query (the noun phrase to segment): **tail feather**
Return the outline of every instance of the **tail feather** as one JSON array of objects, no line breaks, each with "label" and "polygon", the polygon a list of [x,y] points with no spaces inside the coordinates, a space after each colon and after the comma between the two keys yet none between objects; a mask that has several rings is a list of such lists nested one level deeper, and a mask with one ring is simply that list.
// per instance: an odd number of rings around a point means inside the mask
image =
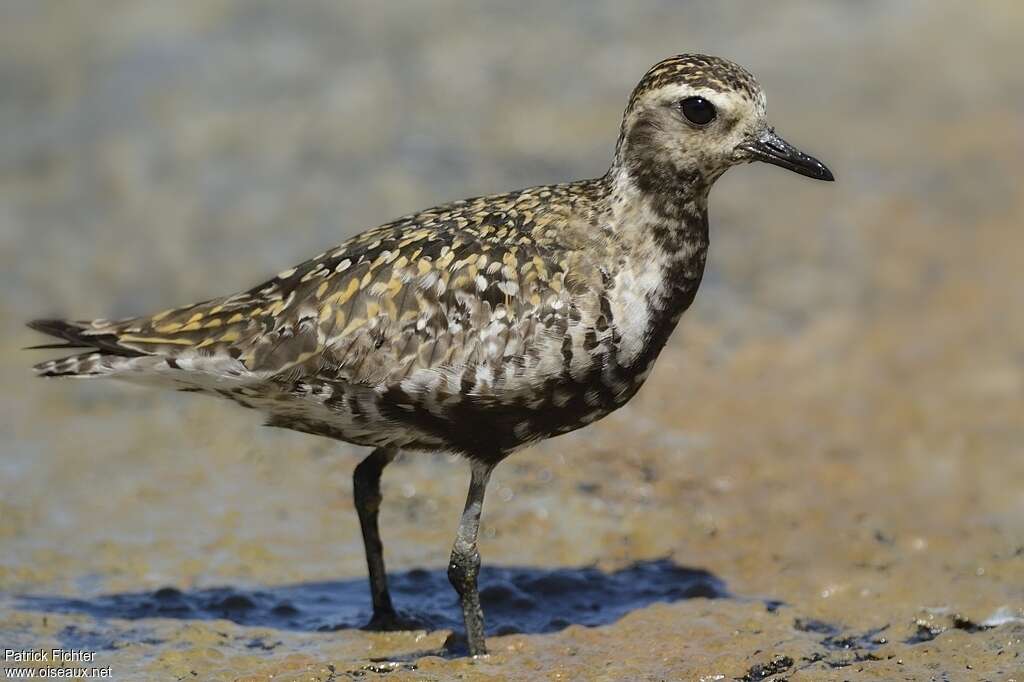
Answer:
[{"label": "tail feather", "polygon": [[92,377],[105,375],[111,372],[111,360],[119,359],[121,356],[108,356],[98,352],[90,352],[47,361],[34,365],[33,370],[41,377]]},{"label": "tail feather", "polygon": [[75,348],[93,348],[106,354],[130,357],[136,357],[144,354],[120,344],[116,333],[96,328],[91,322],[79,322],[54,319],[31,320],[27,326],[35,330],[67,341],[66,345],[43,345],[38,348],[58,348],[62,347]]},{"label": "tail feather", "polygon": [[37,364],[33,368],[39,377],[88,377],[109,374],[118,360],[128,357],[137,357],[143,354],[119,344],[116,334],[97,329],[89,322],[77,322],[53,319],[33,320],[27,324],[30,328],[63,340],[65,343],[40,344],[29,349],[91,349],[87,352],[47,361]]},{"label": "tail feather", "polygon": [[42,344],[24,347],[23,350],[36,350],[53,349],[76,348],[88,348],[86,345],[67,342],[68,343],[60,343]]}]

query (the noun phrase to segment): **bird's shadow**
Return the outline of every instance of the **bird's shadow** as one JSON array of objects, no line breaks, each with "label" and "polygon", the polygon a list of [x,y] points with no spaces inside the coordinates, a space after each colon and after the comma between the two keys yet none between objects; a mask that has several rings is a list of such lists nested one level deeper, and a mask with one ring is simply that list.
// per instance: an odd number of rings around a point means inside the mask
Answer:
[{"label": "bird's shadow", "polygon": [[[730,596],[723,581],[705,570],[684,567],[666,559],[639,562],[609,574],[592,567],[546,569],[529,567],[483,567],[480,572],[480,593],[490,635],[550,633],[574,624],[596,626],[612,623],[630,612],[656,602],[671,602],[698,597],[719,598]],[[296,631],[331,631],[364,627],[371,615],[367,581],[363,578],[251,588],[219,587],[183,591],[173,588],[103,595],[85,599],[41,594],[17,596],[18,607],[38,612],[87,615],[99,619],[127,619],[166,618],[188,620],[228,619],[238,624]],[[445,570],[414,569],[389,575],[389,582],[396,607],[418,630],[461,629],[461,612]]]}]

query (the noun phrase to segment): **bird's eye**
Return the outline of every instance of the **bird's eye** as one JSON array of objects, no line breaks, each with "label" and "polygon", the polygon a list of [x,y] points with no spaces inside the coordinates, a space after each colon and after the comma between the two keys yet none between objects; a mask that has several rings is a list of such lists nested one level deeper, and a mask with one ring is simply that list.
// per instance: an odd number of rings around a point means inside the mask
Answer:
[{"label": "bird's eye", "polygon": [[695,96],[688,97],[680,101],[679,106],[685,118],[691,123],[698,126],[703,126],[708,124],[714,120],[717,114],[714,105],[703,97]]}]

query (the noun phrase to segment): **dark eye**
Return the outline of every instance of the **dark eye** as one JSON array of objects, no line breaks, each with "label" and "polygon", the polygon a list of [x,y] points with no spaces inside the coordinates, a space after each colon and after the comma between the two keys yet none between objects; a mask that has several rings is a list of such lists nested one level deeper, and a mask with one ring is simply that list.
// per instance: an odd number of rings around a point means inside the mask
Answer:
[{"label": "dark eye", "polygon": [[703,97],[696,96],[683,99],[680,103],[681,110],[686,119],[691,123],[698,126],[703,126],[708,124],[714,120],[717,114],[714,105]]}]

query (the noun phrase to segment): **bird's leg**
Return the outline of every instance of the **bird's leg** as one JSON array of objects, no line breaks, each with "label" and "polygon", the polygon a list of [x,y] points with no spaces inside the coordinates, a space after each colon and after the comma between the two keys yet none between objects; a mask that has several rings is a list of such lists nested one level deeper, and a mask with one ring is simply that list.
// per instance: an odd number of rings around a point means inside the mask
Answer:
[{"label": "bird's leg", "polygon": [[477,547],[477,539],[484,495],[486,487],[494,465],[475,461],[472,465],[472,475],[466,502],[454,544],[448,569],[449,580],[459,594],[470,655],[476,656],[486,654],[483,615],[477,587],[477,580],[480,564],[480,557]]},{"label": "bird's leg", "polygon": [[396,449],[378,448],[357,465],[353,474],[354,501],[361,527],[368,570],[373,608],[373,615],[366,628],[386,630],[399,628],[399,622],[389,594],[381,541],[378,526],[378,513],[382,498],[380,490],[380,478],[384,467],[392,461],[398,453]]}]

